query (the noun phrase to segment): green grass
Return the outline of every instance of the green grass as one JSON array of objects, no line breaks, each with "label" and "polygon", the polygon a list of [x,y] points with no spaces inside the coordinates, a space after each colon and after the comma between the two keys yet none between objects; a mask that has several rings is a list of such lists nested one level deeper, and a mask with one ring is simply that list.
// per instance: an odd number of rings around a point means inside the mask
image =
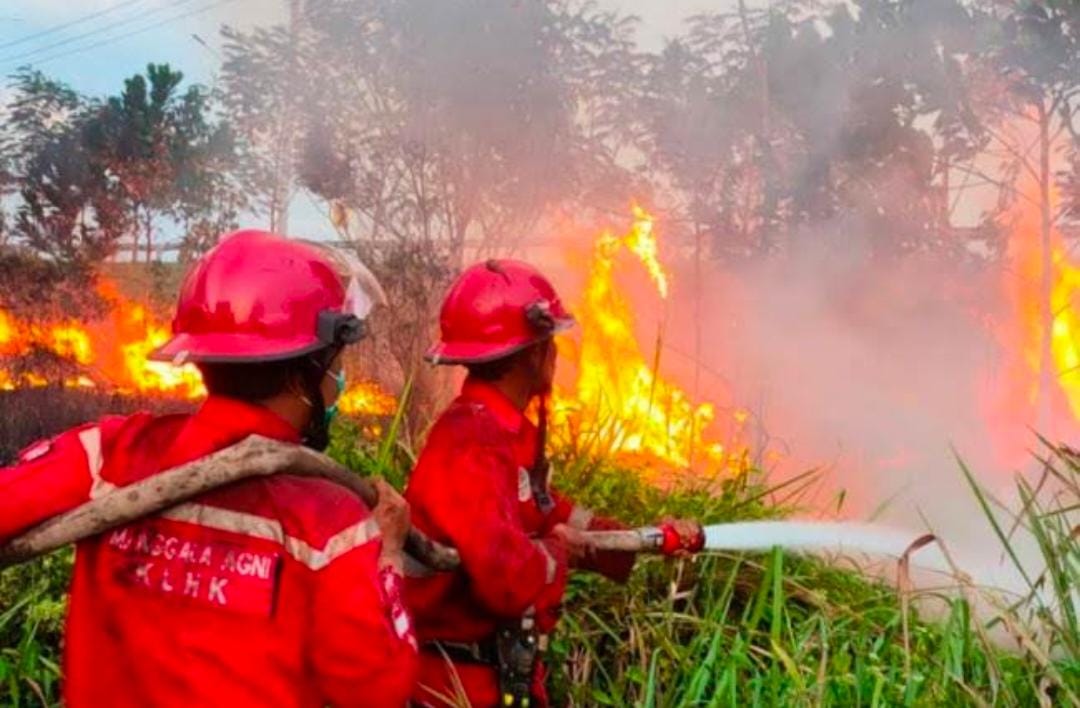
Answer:
[{"label": "green grass", "polygon": [[31,706],[54,705],[59,695],[60,659],[60,645],[66,601],[65,596],[73,555],[70,548],[28,564],[0,572],[0,706]]},{"label": "green grass", "polygon": [[[644,557],[625,588],[585,574],[572,578],[566,601],[566,612],[549,654],[554,697],[581,705],[704,706],[793,706],[1080,705],[1080,629],[1077,625],[1076,588],[1080,587],[1080,534],[1071,521],[1080,503],[1080,468],[1071,452],[1046,446],[1042,478],[1035,485],[1021,481],[1022,514],[1010,515],[984,492],[961,464],[956,474],[966,474],[987,515],[988,527],[1009,554],[1017,528],[1025,528],[1038,539],[1044,557],[1023,567],[1031,583],[1031,595],[1002,609],[1002,617],[992,622],[973,613],[974,587],[937,593],[945,612],[932,623],[914,616],[895,588],[853,572],[776,550],[770,554],[704,557],[674,561]],[[557,459],[557,484],[581,502],[634,523],[646,523],[666,515],[696,516],[706,522],[784,515],[790,509],[773,501],[790,497],[790,489],[770,490],[754,475],[727,481],[680,480],[664,491],[638,481],[638,475],[602,458],[564,457]],[[65,552],[0,575],[0,703],[7,705],[52,705],[58,698],[58,650],[70,553]],[[380,473],[402,484],[413,454],[395,441],[396,420],[380,441],[363,443],[348,423],[337,429],[331,453],[362,474]],[[997,647],[987,638],[992,631],[1003,632],[1018,648]]]},{"label": "green grass", "polygon": [[[1075,648],[1075,595],[1080,549],[1062,511],[1080,502],[1076,462],[1062,451],[1049,449],[1045,473],[1059,482],[1053,497],[1033,494],[1023,517],[1004,524],[972,477],[973,491],[987,502],[986,511],[998,526],[1025,525],[1043,540],[1042,592],[1005,611],[1006,634],[1022,648],[1014,652],[995,645],[970,608],[975,595],[971,587],[935,594],[945,612],[932,623],[911,614],[893,586],[810,559],[787,555],[778,549],[767,555],[713,556],[684,561],[645,558],[625,589],[583,574],[573,580],[552,657],[557,695],[582,705],[706,706],[755,705],[911,706],[938,705],[1079,705],[1080,657]],[[666,513],[691,514],[708,521],[755,517],[785,511],[767,505],[769,495],[750,480],[725,485],[717,496],[702,495],[694,489],[678,489],[666,496],[636,483],[634,476],[611,466],[577,464],[564,468],[562,483],[597,508],[612,509],[639,523]],[[1003,530],[1001,539],[1011,546],[1011,537]],[[979,596],[979,607],[992,602]]]}]

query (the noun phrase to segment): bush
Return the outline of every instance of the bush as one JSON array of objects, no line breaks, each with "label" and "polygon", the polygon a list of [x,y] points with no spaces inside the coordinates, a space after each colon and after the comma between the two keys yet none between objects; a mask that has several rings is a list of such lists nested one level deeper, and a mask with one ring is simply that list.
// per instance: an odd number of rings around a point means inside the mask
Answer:
[{"label": "bush", "polygon": [[[625,588],[585,574],[572,578],[564,616],[550,656],[556,697],[576,705],[709,706],[760,705],[1076,705],[1080,676],[1080,655],[1072,644],[1077,628],[1070,599],[1033,596],[1027,603],[999,608],[1014,638],[1026,634],[1031,651],[1009,651],[992,642],[971,609],[969,588],[928,593],[945,605],[944,615],[932,622],[923,621],[903,603],[895,587],[812,558],[790,556],[777,549],[769,555],[709,555],[679,562],[644,557]],[[638,476],[608,464],[586,470],[573,464],[563,470],[562,485],[598,509],[610,510],[641,524],[665,514],[693,515],[707,522],[751,518],[783,512],[761,502],[769,494],[752,478],[724,483],[718,494],[705,495],[691,483],[664,493],[638,483]],[[1064,526],[1048,533],[1047,573],[1062,569],[1066,557],[1080,558],[1080,548]],[[1056,452],[1059,474],[1080,483],[1075,462]],[[1070,501],[1058,496],[1059,509],[1075,504],[1080,492],[1075,487]],[[1037,635],[1039,645],[1055,650],[1053,662],[1029,639]],[[1060,578],[1057,586],[1075,588],[1078,577]],[[1043,520],[1050,507],[1028,504]]]},{"label": "bush", "polygon": [[60,649],[66,604],[66,593],[74,555],[70,548],[32,562],[0,573],[0,704],[13,706],[28,705],[55,705],[59,700]]}]

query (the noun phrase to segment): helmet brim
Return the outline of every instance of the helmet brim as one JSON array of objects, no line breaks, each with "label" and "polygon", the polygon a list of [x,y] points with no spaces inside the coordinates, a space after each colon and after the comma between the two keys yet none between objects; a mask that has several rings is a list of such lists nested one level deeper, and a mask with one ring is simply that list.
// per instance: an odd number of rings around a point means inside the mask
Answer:
[{"label": "helmet brim", "polygon": [[149,360],[173,363],[179,365],[190,362],[197,363],[251,363],[279,361],[303,356],[326,348],[328,344],[314,336],[297,337],[289,340],[271,339],[250,334],[205,333],[198,334],[180,333],[148,355]]},{"label": "helmet brim", "polygon": [[538,342],[570,329],[577,323],[572,317],[557,319],[551,335],[546,335],[520,338],[516,340],[494,344],[487,342],[440,342],[433,346],[425,355],[425,359],[434,365],[464,365],[489,363],[512,355]]}]

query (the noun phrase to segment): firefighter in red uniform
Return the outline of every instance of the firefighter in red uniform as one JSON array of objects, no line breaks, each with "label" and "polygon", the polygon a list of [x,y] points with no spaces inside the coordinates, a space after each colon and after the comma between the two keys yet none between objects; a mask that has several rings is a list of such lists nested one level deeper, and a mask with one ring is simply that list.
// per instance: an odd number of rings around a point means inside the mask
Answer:
[{"label": "firefighter in red uniform", "polygon": [[[548,467],[543,448],[547,396],[552,384],[557,353],[551,337],[574,323],[549,281],[527,264],[503,259],[475,265],[465,271],[451,288],[441,311],[441,340],[428,355],[434,363],[466,365],[469,374],[459,396],[436,422],[405,491],[417,528],[459,549],[463,570],[450,574],[412,574],[406,581],[406,603],[412,609],[421,646],[421,670],[415,700],[427,706],[457,705],[463,694],[474,707],[545,705],[544,670],[537,659],[547,634],[555,625],[569,567],[592,570],[624,582],[633,567],[634,554],[591,551],[584,531],[623,528],[620,523],[599,517],[548,488]],[[690,548],[701,528],[693,521],[668,521],[669,528]],[[537,397],[540,401],[537,426],[524,413]]]},{"label": "firefighter in red uniform", "polygon": [[[70,708],[110,706],[402,706],[409,697],[416,675],[418,650],[401,599],[402,546],[409,526],[407,504],[383,482],[376,509],[370,510],[350,492],[327,481],[285,474],[239,482],[78,545],[67,620],[64,656],[64,700]],[[255,434],[323,449],[335,401],[344,388],[341,350],[364,335],[364,317],[381,291],[361,265],[315,246],[253,230],[228,236],[196,265],[183,284],[172,339],[156,353],[156,358],[197,363],[210,395],[193,415],[115,417],[75,429],[26,449],[15,466],[0,471],[0,541],[108,491],[217,450]]]}]

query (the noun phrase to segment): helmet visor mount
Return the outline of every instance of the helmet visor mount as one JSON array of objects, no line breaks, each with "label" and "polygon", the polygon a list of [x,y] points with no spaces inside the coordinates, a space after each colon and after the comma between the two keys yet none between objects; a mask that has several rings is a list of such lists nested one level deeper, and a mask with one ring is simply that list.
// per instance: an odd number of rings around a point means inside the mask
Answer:
[{"label": "helmet visor mount", "polygon": [[318,316],[316,336],[321,343],[331,347],[338,348],[358,342],[367,336],[368,328],[365,320],[352,313],[345,313],[330,311],[322,311]]},{"label": "helmet visor mount", "polygon": [[331,347],[338,348],[358,342],[369,334],[367,319],[376,306],[388,304],[386,295],[376,278],[354,253],[336,246],[318,242],[304,241],[309,245],[317,249],[334,264],[345,288],[344,302],[340,311],[324,311],[319,314],[316,335],[319,341]]}]

